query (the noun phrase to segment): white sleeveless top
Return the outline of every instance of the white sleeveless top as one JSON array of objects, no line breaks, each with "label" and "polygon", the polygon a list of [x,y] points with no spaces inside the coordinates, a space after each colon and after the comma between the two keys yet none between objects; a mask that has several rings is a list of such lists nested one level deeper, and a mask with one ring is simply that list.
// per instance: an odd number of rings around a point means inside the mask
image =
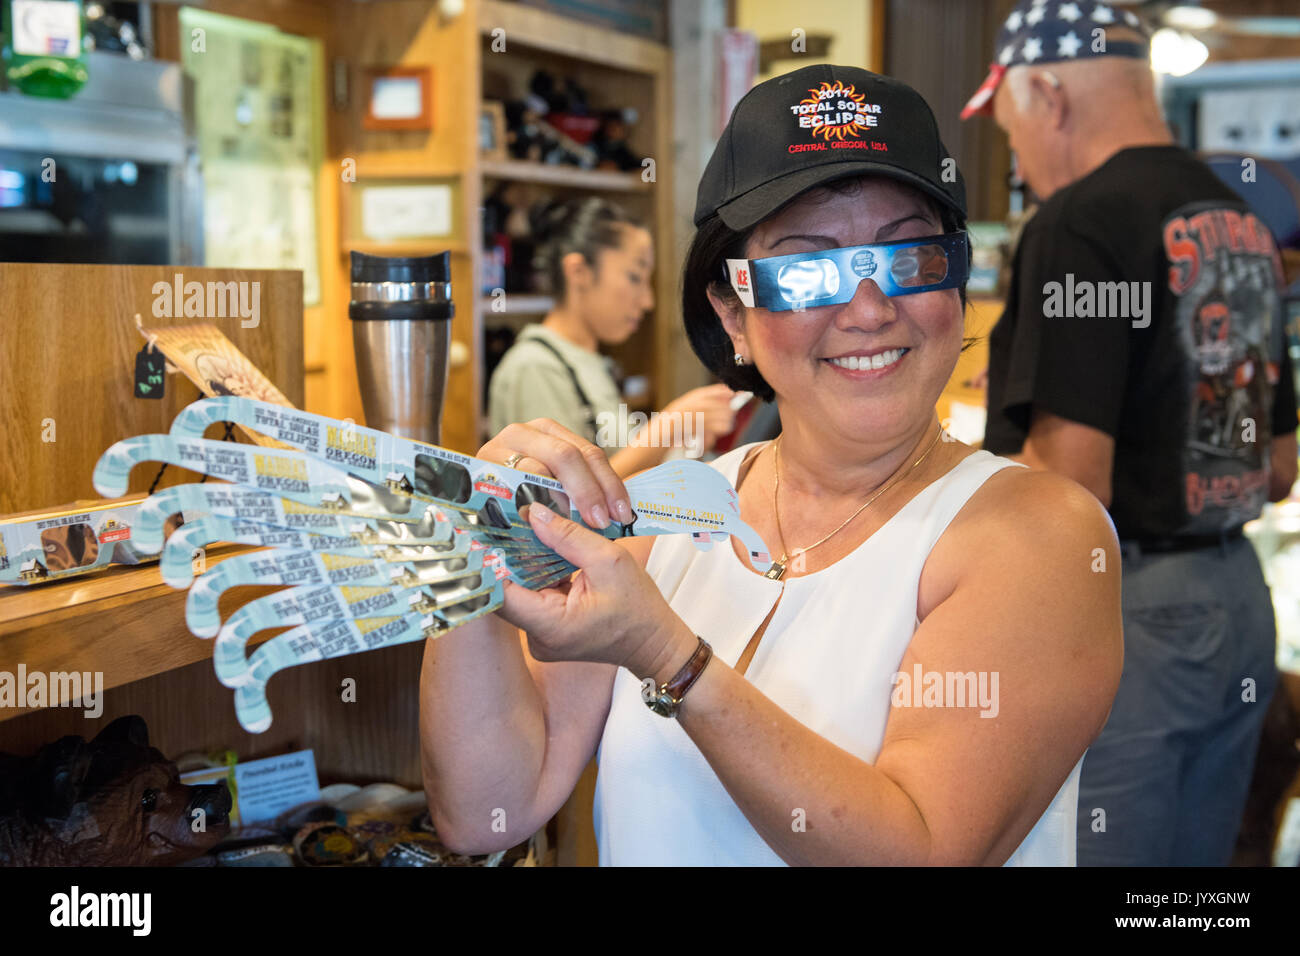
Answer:
[{"label": "white sleeveless top", "polygon": [[[916,628],[919,577],[932,547],[961,508],[990,475],[1015,462],[978,450],[924,489],[852,553],[823,570],[785,580],[785,593],[746,671],[746,678],[774,703],[812,731],[867,762],[875,761],[883,740],[895,675]],[[783,865],[729,796],[707,761],[676,720],[659,717],[645,707],[637,678],[621,667],[613,685],[611,707],[597,754],[599,768],[594,801],[594,821],[601,865]],[[676,613],[711,644],[717,657],[733,667],[781,593],[783,583],[764,578],[743,565],[725,540],[702,552],[686,534],[656,537],[646,568]],[[1005,865],[1074,866],[1080,758],[1052,803]],[[733,483],[749,444],[725,454],[711,463]]]}]

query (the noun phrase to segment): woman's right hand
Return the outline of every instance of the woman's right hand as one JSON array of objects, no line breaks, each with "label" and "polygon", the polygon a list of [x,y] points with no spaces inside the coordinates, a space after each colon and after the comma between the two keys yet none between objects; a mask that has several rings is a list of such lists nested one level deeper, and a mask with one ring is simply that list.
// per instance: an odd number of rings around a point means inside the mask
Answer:
[{"label": "woman's right hand", "polygon": [[[662,427],[671,427],[676,434],[658,436],[662,445],[675,446],[684,444],[686,436],[692,436],[692,445],[698,445],[701,453],[711,450],[718,438],[729,433],[734,428],[736,413],[730,405],[738,393],[722,383],[689,390],[666,406],[660,415],[667,416],[677,413],[678,427],[671,418]],[[685,434],[676,433],[679,427],[685,430]]]},{"label": "woman's right hand", "polygon": [[536,419],[527,423],[510,424],[480,448],[476,456],[484,460],[503,463],[517,453],[525,456],[514,466],[519,470],[543,475],[560,481],[568,492],[573,506],[592,528],[609,527],[611,518],[625,524],[633,521],[630,498],[622,482],[611,466],[604,450],[551,419]]}]

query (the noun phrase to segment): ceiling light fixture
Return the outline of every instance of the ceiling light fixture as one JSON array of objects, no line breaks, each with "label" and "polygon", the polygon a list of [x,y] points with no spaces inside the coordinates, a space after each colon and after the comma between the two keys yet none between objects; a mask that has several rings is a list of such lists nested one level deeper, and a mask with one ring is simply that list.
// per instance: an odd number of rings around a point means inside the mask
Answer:
[{"label": "ceiling light fixture", "polygon": [[1205,63],[1208,57],[1208,48],[1204,43],[1189,34],[1168,28],[1163,28],[1156,31],[1151,40],[1151,63],[1153,71],[1178,77],[1184,76],[1192,72]]}]

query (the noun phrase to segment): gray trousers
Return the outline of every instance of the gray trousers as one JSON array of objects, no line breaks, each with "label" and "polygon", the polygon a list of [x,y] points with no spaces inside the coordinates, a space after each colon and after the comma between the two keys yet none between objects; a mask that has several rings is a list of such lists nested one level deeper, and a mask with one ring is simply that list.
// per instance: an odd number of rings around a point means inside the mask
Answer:
[{"label": "gray trousers", "polygon": [[1273,609],[1255,552],[1245,538],[1189,552],[1142,554],[1126,544],[1123,562],[1122,597],[1125,657],[1120,687],[1105,727],[1085,757],[1081,773],[1078,811],[1077,856],[1079,866],[1227,865],[1231,859],[1242,816],[1263,721],[1277,681]]}]

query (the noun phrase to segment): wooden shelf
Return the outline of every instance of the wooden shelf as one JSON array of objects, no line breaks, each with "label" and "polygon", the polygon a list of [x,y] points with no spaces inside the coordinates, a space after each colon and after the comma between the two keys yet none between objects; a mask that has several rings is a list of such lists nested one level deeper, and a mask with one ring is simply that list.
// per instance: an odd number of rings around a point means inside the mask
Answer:
[{"label": "wooden shelf", "polygon": [[380,157],[368,157],[365,166],[359,166],[356,172],[358,181],[390,179],[409,180],[450,180],[463,175],[464,170],[459,167],[429,164],[418,165],[407,162],[387,163]]},{"label": "wooden shelf", "polygon": [[668,70],[671,54],[667,47],[653,41],[575,20],[569,17],[513,2],[498,0],[479,0],[479,31],[487,38],[498,28],[504,31],[507,55],[514,44],[610,67],[635,72],[652,74]]},{"label": "wooden shelf", "polygon": [[648,192],[652,184],[643,181],[639,173],[604,170],[588,170],[572,166],[532,162],[521,160],[484,160],[479,162],[479,170],[485,178],[490,178],[543,184],[584,190],[630,192]]},{"label": "wooden shelf", "polygon": [[[74,671],[102,672],[105,690],[211,658],[212,643],[190,634],[184,619],[188,590],[175,590],[162,581],[157,563],[144,565],[110,567],[95,573],[37,585],[0,587],[0,668],[13,672],[20,661],[29,672]],[[231,589],[220,602],[223,617],[242,602],[278,589],[269,587]],[[255,549],[229,546],[207,553],[209,567],[229,557]],[[0,708],[0,722],[38,708]],[[274,635],[268,630],[249,643],[251,647]]]},{"label": "wooden shelf", "polygon": [[[664,161],[672,155],[671,116],[672,51],[667,45],[522,3],[499,0],[473,0],[477,41],[469,69],[477,77],[479,99],[515,100],[525,95],[537,70],[569,78],[590,93],[592,108],[631,109],[638,118],[630,127],[627,145],[634,156],[658,159],[657,182],[644,182],[642,170],[589,170],[571,166],[485,157],[477,151],[477,131],[470,137],[471,157],[464,182],[465,210],[476,215],[484,197],[504,186],[514,187],[520,204],[530,205],[540,199],[599,196],[619,204],[646,223],[653,237],[657,267],[653,279],[655,306],[632,338],[609,351],[628,373],[648,376],[655,392],[678,394],[695,383],[690,372],[683,373],[685,340],[675,333],[676,274],[674,269],[672,164]],[[544,315],[543,301],[518,301],[511,294],[503,312],[493,312],[491,297],[479,295],[473,300],[474,346],[480,350],[485,328],[518,329]],[[479,275],[481,223],[474,222],[467,237],[475,276]],[[486,370],[477,354],[478,402],[486,391]]]}]

